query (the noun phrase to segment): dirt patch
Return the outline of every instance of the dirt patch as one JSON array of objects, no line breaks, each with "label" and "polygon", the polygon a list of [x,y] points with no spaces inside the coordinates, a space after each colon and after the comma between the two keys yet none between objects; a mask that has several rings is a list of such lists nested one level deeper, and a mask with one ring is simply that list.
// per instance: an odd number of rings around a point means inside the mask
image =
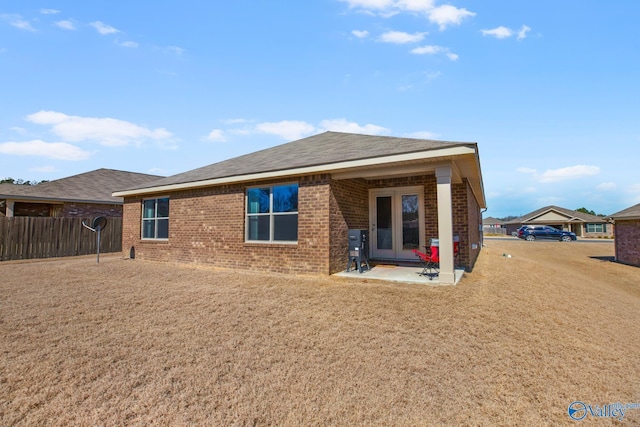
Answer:
[{"label": "dirt patch", "polygon": [[[124,260],[116,256],[83,257],[41,261],[0,263],[0,425],[363,425],[573,425],[566,407],[576,399],[592,405],[640,402],[640,269],[607,261],[614,253],[612,243],[526,242],[515,240],[488,240],[473,273],[468,273],[456,287],[436,287],[344,279],[259,274],[247,271]],[[640,424],[640,409],[627,411],[622,424]],[[615,425],[611,419],[598,419],[598,425]]]}]

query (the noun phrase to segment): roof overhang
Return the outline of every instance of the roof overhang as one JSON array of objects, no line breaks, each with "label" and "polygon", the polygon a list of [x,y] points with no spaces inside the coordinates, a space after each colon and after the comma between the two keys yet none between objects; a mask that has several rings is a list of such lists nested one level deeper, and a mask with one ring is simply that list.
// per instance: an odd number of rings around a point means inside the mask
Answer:
[{"label": "roof overhang", "polygon": [[640,215],[631,215],[627,216],[610,216],[606,218],[615,221],[624,221],[629,220],[633,221],[636,220],[640,220]]},{"label": "roof overhang", "polygon": [[124,197],[168,192],[245,182],[322,173],[328,173],[335,179],[363,178],[368,179],[406,175],[413,175],[434,171],[436,167],[447,164],[452,166],[453,182],[462,182],[462,178],[467,178],[471,184],[472,189],[481,207],[486,207],[478,154],[475,146],[457,146],[448,148],[380,157],[355,160],[297,168],[262,172],[197,181],[112,192],[113,197]]},{"label": "roof overhang", "polygon": [[10,195],[0,195],[0,199],[10,200],[15,202],[36,203],[62,204],[65,203],[83,203],[98,204],[121,205],[123,204],[123,200],[116,200],[110,201],[100,200],[84,199],[62,198],[54,198],[38,196]]}]

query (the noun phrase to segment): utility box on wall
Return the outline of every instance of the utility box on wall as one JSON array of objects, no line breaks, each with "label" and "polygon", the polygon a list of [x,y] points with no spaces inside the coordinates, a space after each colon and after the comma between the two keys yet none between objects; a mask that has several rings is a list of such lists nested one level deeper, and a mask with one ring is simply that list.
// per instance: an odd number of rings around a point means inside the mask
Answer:
[{"label": "utility box on wall", "polygon": [[364,229],[350,229],[348,233],[349,257],[346,271],[350,271],[352,265],[355,262],[357,270],[361,273],[363,272],[363,263],[368,271],[370,267],[368,261],[368,230]]}]

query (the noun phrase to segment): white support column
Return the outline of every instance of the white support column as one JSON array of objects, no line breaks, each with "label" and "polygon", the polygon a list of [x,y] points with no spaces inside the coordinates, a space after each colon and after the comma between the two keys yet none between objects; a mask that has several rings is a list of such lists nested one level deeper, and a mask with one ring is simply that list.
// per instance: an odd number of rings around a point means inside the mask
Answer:
[{"label": "white support column", "polygon": [[455,284],[453,248],[453,225],[452,202],[452,193],[451,186],[452,170],[451,166],[436,167],[437,189],[438,215],[438,230],[440,261],[440,266],[439,279],[441,283],[450,284]]},{"label": "white support column", "polygon": [[5,216],[8,217],[12,217],[14,216],[14,212],[15,202],[14,200],[7,199],[6,202],[6,211]]}]

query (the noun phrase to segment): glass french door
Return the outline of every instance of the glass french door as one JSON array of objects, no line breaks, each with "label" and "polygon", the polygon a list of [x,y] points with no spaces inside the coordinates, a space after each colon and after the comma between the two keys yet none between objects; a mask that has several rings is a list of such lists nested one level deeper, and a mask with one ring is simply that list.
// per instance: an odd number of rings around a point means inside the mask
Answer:
[{"label": "glass french door", "polygon": [[371,257],[382,259],[415,259],[412,249],[420,249],[424,244],[424,207],[423,186],[417,187],[405,187],[370,190],[370,224],[371,236],[370,241]]}]

